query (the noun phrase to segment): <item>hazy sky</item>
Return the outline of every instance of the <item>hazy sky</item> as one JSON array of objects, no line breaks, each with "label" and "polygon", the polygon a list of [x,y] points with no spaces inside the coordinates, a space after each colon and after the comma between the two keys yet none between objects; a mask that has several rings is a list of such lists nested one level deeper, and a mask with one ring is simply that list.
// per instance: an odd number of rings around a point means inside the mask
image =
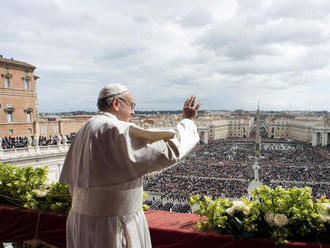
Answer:
[{"label": "hazy sky", "polygon": [[44,112],[56,112],[78,110],[96,111],[96,101],[99,90],[108,83],[121,83],[127,85],[135,97],[138,110],[173,110],[180,109],[185,97],[195,94],[204,103],[201,109],[255,109],[259,98],[262,110],[330,110],[330,0],[211,0],[196,1],[188,0],[117,0],[0,0],[0,53],[5,57],[24,61],[37,67],[39,111]]}]

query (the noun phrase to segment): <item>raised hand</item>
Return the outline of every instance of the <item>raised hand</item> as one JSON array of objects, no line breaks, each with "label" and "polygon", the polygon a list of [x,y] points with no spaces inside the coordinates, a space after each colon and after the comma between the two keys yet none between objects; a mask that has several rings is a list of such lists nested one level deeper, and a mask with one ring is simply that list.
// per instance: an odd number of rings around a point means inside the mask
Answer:
[{"label": "raised hand", "polygon": [[192,96],[188,98],[185,101],[183,109],[183,118],[187,118],[193,120],[195,120],[196,119],[198,110],[202,103],[201,102],[199,103],[195,106],[196,100],[197,100],[196,96]]}]

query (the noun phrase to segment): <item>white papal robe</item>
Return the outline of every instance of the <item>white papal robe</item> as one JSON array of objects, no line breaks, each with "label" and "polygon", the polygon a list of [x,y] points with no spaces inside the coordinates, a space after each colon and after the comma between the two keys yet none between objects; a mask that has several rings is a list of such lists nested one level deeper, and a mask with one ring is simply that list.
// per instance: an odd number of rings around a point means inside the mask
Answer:
[{"label": "white papal robe", "polygon": [[67,218],[67,248],[106,248],[134,247],[138,248],[151,247],[151,243],[148,225],[142,209],[142,178],[145,174],[165,168],[173,164],[189,153],[199,140],[196,126],[194,122],[188,119],[184,119],[178,123],[173,132],[158,132],[141,129],[134,124],[118,120],[116,116],[106,112],[100,112],[89,120],[79,131],[73,141],[66,157],[59,181],[68,184],[71,190],[72,198],[72,207]]}]

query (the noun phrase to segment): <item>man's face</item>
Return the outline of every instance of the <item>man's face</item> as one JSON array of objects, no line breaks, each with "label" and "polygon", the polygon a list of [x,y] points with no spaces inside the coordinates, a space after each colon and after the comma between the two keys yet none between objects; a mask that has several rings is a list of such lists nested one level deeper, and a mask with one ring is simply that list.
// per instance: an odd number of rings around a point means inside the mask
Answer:
[{"label": "man's face", "polygon": [[130,117],[135,115],[134,108],[135,106],[134,99],[131,93],[130,92],[126,92],[119,96],[118,95],[119,107],[118,115],[117,116],[119,120],[123,121],[128,122],[130,121]]}]

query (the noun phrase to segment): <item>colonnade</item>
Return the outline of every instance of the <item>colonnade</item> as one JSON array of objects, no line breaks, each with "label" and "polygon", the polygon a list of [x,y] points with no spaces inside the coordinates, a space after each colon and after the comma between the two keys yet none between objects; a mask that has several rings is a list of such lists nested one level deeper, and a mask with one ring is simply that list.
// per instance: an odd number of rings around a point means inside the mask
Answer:
[{"label": "colonnade", "polygon": [[325,128],[323,129],[315,129],[313,132],[312,141],[312,145],[315,146],[319,145],[324,146],[326,146],[330,144],[330,128]]}]

